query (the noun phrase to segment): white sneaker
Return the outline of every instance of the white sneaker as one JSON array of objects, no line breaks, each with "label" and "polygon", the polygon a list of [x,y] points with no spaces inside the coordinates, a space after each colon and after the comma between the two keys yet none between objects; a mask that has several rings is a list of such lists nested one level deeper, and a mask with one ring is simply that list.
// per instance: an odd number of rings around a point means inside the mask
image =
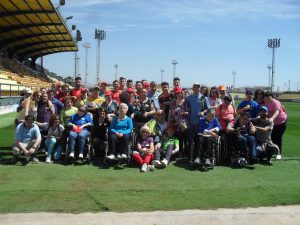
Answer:
[{"label": "white sneaker", "polygon": [[165,159],[164,158],[161,162],[162,166],[165,167],[168,165],[168,161]]},{"label": "white sneaker", "polygon": [[257,146],[256,149],[258,152],[262,152],[263,150],[261,146]]},{"label": "white sneaker", "polygon": [[155,166],[153,165],[148,165],[148,170],[150,171],[154,171],[155,170]]},{"label": "white sneaker", "polygon": [[200,158],[198,156],[194,161],[195,164],[200,164]]},{"label": "white sneaker", "polygon": [[40,163],[39,162],[38,158],[34,157],[32,158],[32,162],[36,163]]},{"label": "white sneaker", "polygon": [[143,172],[147,172],[147,169],[148,167],[146,163],[144,163],[141,168],[140,171]]},{"label": "white sneaker", "polygon": [[117,154],[116,158],[119,159],[121,158],[121,155],[119,154]]},{"label": "white sneaker", "polygon": [[123,154],[119,157],[122,159],[127,159],[127,155],[125,154]]},{"label": "white sneaker", "polygon": [[46,159],[46,163],[51,163],[51,157],[47,156]]},{"label": "white sneaker", "polygon": [[78,157],[80,158],[78,159],[83,159],[83,154],[81,152]]},{"label": "white sneaker", "polygon": [[111,154],[105,157],[109,159],[111,160],[115,159],[115,155]]},{"label": "white sneaker", "polygon": [[158,160],[154,160],[153,163],[156,168],[160,168],[161,166],[161,162]]},{"label": "white sneaker", "polygon": [[74,158],[74,152],[72,152],[69,154],[69,158]]},{"label": "white sneaker", "polygon": [[206,165],[210,165],[211,164],[210,159],[206,159],[205,162]]},{"label": "white sneaker", "polygon": [[279,153],[276,157],[276,159],[280,160],[281,159],[281,155]]}]

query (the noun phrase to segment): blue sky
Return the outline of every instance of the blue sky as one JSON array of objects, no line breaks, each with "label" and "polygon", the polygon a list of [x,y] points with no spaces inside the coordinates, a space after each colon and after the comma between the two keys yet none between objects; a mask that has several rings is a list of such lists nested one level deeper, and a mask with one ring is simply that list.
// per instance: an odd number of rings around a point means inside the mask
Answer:
[{"label": "blue sky", "polygon": [[[96,41],[93,36],[95,28],[107,30],[107,39],[101,42],[101,70],[100,79],[112,82],[115,72],[114,65],[118,64],[118,74],[134,80],[146,79],[160,81],[160,69],[164,69],[164,80],[171,82],[172,78],[172,67],[171,60],[176,59],[178,63],[176,73],[182,80],[183,86],[188,86],[195,82],[205,83],[209,86],[223,84],[232,85],[233,81],[232,71],[236,71],[236,86],[255,85],[268,85],[268,72],[267,65],[271,63],[271,50],[267,46],[267,38],[281,38],[281,46],[276,52],[276,73],[275,82],[281,89],[286,88],[289,80],[291,80],[291,89],[295,90],[300,79],[300,1],[296,0],[176,0],[85,0],[66,0],[66,5],[60,8],[64,17],[74,15],[73,19],[68,21],[68,25],[76,24],[78,29],[82,31],[83,40],[80,44],[80,73],[84,75],[84,50],[82,46],[82,42],[90,42],[92,47],[89,51],[89,83],[95,83],[96,75]],[[74,53],[61,53],[44,57],[45,66],[52,71],[62,75],[74,75]],[[54,4],[58,4],[58,0],[53,0]]]}]

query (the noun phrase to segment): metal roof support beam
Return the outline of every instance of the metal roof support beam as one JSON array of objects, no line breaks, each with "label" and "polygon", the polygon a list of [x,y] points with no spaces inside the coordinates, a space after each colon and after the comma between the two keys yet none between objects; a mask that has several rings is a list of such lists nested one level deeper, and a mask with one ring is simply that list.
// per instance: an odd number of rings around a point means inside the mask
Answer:
[{"label": "metal roof support beam", "polygon": [[0,13],[0,18],[2,18],[12,16],[24,15],[37,14],[43,13],[43,14],[47,13],[46,14],[56,13],[56,11],[54,10],[32,10],[30,11],[9,11]]},{"label": "metal roof support beam", "polygon": [[36,23],[32,24],[27,24],[12,26],[7,27],[3,27],[1,30],[1,32],[9,32],[21,29],[23,29],[35,27],[52,26],[63,26],[63,23]]},{"label": "metal roof support beam", "polygon": [[58,42],[68,42],[73,40],[71,39],[66,39],[68,40],[62,39],[58,40],[58,39],[54,40],[48,40],[36,42],[28,44],[20,45],[17,46],[12,48],[8,49],[8,52],[12,51],[17,54],[18,54],[19,51],[25,49],[30,48],[36,45],[43,44],[53,43]]},{"label": "metal roof support beam", "polygon": [[69,33],[67,32],[54,32],[52,33],[39,33],[27,35],[18,36],[15,38],[11,38],[5,39],[1,41],[0,42],[0,50],[5,47],[5,46],[15,42],[22,41],[22,42],[26,40],[27,39],[38,37],[41,37],[51,35],[64,35]]}]

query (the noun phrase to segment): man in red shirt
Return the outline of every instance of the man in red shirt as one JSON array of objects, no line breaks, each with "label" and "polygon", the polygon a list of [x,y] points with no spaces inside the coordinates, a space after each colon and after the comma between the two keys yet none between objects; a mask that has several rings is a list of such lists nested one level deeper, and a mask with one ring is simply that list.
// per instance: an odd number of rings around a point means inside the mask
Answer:
[{"label": "man in red shirt", "polygon": [[140,81],[136,81],[135,88],[136,90],[135,95],[137,99],[140,95],[143,88],[142,82]]},{"label": "man in red shirt", "polygon": [[169,87],[169,83],[167,82],[162,82],[161,85],[162,93],[158,98],[158,100],[160,107],[161,110],[164,110],[166,118],[166,120],[168,119],[168,115],[171,102],[174,96],[173,95],[170,91]]},{"label": "man in red shirt", "polygon": [[72,96],[70,94],[69,86],[67,84],[63,84],[65,85],[62,85],[61,90],[57,96],[57,98],[59,101],[64,103],[65,96],[66,97]]},{"label": "man in red shirt", "polygon": [[119,84],[118,80],[114,80],[113,83],[112,98],[113,100],[117,101],[118,105],[119,104],[121,103],[120,99],[119,95],[120,96]]},{"label": "man in red shirt", "polygon": [[76,77],[75,80],[75,88],[71,90],[71,96],[75,96],[78,100],[79,99],[82,97],[82,93],[80,93],[84,90],[85,91],[86,89],[82,87],[82,84],[81,77]]},{"label": "man in red shirt", "polygon": [[119,80],[119,89],[122,93],[123,92],[126,90],[126,78],[122,77],[120,77]]}]

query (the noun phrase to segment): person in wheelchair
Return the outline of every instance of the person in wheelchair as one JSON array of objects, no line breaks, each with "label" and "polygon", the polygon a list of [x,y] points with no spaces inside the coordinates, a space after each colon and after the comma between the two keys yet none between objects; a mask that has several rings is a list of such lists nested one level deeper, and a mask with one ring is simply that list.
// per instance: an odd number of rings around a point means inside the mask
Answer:
[{"label": "person in wheelchair", "polygon": [[254,134],[255,134],[255,128],[251,122],[250,121],[250,114],[247,112],[242,112],[239,117],[235,120],[230,122],[227,126],[227,128],[226,132],[231,135],[232,140],[234,148],[234,150],[232,153],[234,159],[238,159],[236,161],[239,165],[244,166],[248,163],[249,158],[254,161],[256,158],[256,146]]},{"label": "person in wheelchair", "polygon": [[[133,126],[132,119],[126,115],[128,108],[127,104],[123,103],[120,103],[118,111],[118,115],[114,117],[111,123],[109,130],[108,141],[109,139],[109,153],[107,157],[106,155],[106,158],[112,160],[116,158],[116,153],[117,153],[117,158],[124,159],[126,159],[128,154],[128,147]],[[122,144],[118,143],[119,150],[118,154],[116,150],[116,145],[118,142],[122,142]]]},{"label": "person in wheelchair", "polygon": [[195,164],[201,164],[203,160],[205,165],[209,166],[212,162],[210,160],[212,154],[211,151],[213,151],[213,144],[216,139],[221,128],[221,126],[218,120],[215,116],[215,112],[213,108],[209,108],[206,112],[205,117],[200,118],[198,129],[198,132],[194,140],[195,142],[194,147],[195,145],[195,157],[196,157],[194,161]]},{"label": "person in wheelchair", "polygon": [[69,134],[68,146],[70,154],[69,153],[69,158],[74,158],[75,156],[74,151],[76,139],[79,138],[79,154],[78,158],[83,160],[84,146],[87,138],[90,134],[90,132],[88,128],[89,127],[93,126],[93,122],[92,118],[90,114],[86,112],[86,107],[82,106],[78,109],[78,113],[72,115],[68,123],[68,126],[72,128]]},{"label": "person in wheelchair", "polygon": [[279,147],[275,144],[272,142],[271,135],[274,124],[272,121],[268,120],[267,115],[268,117],[268,108],[264,106],[262,106],[259,112],[259,117],[256,118],[251,120],[256,129],[255,137],[256,139],[256,145],[257,155],[261,161],[264,159],[266,159],[265,163],[270,164],[272,164],[271,159],[273,155],[275,155],[279,154]]},{"label": "person in wheelchair", "polygon": [[136,151],[133,151],[133,155],[132,156],[134,160],[141,167],[140,172],[154,171],[154,166],[149,164],[151,163],[151,162],[154,158],[154,145],[153,138],[149,135],[151,135],[151,132],[148,126],[142,126],[140,130],[140,137],[137,142],[136,149]]},{"label": "person in wheelchair", "polygon": [[94,146],[95,154],[96,157],[105,157],[106,143],[108,139],[108,129],[110,125],[110,121],[107,117],[106,110],[104,107],[100,107],[98,110],[97,116],[96,116],[93,118],[94,126],[92,127],[91,134],[93,146]]}]

